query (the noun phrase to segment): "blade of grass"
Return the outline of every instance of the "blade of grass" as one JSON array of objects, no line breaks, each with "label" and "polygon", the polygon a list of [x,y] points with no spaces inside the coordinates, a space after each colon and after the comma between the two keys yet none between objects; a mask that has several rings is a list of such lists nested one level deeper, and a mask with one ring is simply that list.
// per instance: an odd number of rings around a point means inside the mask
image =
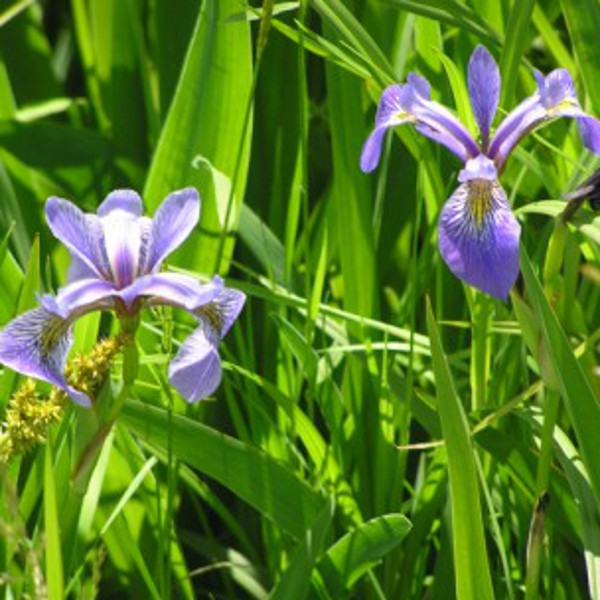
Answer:
[{"label": "blade of grass", "polygon": [[[251,129],[244,135],[245,113],[252,82],[251,52],[248,22],[228,22],[228,17],[240,9],[239,0],[208,0],[202,3],[175,93],[153,157],[144,190],[144,197],[149,207],[155,208],[164,197],[174,189],[195,184],[203,196],[203,178],[193,165],[195,156],[203,156],[231,181],[236,171],[233,193],[232,222],[237,223],[244,193],[249,157]],[[202,208],[202,227],[210,234],[188,240],[185,254],[179,253],[182,264],[193,265],[195,270],[213,270],[221,231],[217,206],[208,193]],[[227,244],[227,253],[231,252],[231,244]]]},{"label": "blade of grass", "polygon": [[[287,468],[256,449],[206,426],[175,414],[171,421],[173,429],[173,453],[180,460],[220,482],[262,513],[284,530],[297,537],[301,537],[314,520],[323,503],[323,499],[300,480]],[[167,411],[136,402],[127,402],[120,420],[145,440],[165,451],[166,447],[165,432],[168,426]]]},{"label": "blade of grass", "polygon": [[457,597],[463,600],[485,600],[494,598],[491,581],[483,525],[476,467],[468,422],[462,405],[457,395],[453,380],[441,342],[439,331],[429,301],[427,305],[427,323],[430,336],[433,367],[436,383],[437,407],[446,445],[452,507],[454,559]]},{"label": "blade of grass", "polygon": [[570,343],[556,316],[547,301],[526,251],[521,249],[521,268],[532,307],[540,322],[542,341],[550,361],[568,414],[578,439],[584,464],[588,471],[592,487],[596,496],[596,500],[600,503],[600,472],[594,466],[600,464],[600,439],[597,434],[600,429],[600,406],[579,362],[575,356]]},{"label": "blade of grass", "polygon": [[573,46],[576,59],[581,74],[594,106],[600,106],[600,55],[597,51],[597,36],[600,29],[600,5],[594,0],[582,0],[575,2],[568,0],[561,0],[560,4]]},{"label": "blade of grass", "polygon": [[44,473],[44,517],[46,546],[45,550],[47,590],[49,600],[63,600],[64,594],[63,568],[60,537],[60,533],[53,468],[52,443],[48,441],[45,448]]}]

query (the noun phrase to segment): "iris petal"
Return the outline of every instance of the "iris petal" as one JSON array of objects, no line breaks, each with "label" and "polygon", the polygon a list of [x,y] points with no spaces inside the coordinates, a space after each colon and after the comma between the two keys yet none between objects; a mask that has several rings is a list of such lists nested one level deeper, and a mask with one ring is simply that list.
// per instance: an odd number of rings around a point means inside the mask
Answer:
[{"label": "iris petal", "polygon": [[393,85],[386,88],[382,93],[378,107],[375,122],[375,128],[364,143],[361,154],[360,167],[363,172],[371,172],[376,168],[379,162],[381,151],[381,147],[385,133],[390,127],[400,125],[411,121],[411,116],[406,113],[402,101],[403,96],[402,92],[403,86],[399,85]]},{"label": "iris petal", "polygon": [[456,276],[479,290],[501,299],[506,298],[519,273],[519,248],[520,226],[510,208],[504,191],[497,181],[473,180],[459,186],[443,207],[439,225],[439,244],[442,257],[450,269]]},{"label": "iris petal", "polygon": [[41,307],[22,314],[9,323],[0,333],[0,361],[20,373],[46,381],[62,389],[77,403],[83,406],[90,406],[91,402],[88,396],[68,384],[63,373],[69,348],[72,343],[72,334],[69,322],[58,315]]},{"label": "iris petal", "polygon": [[94,278],[89,278],[76,281],[67,285],[60,289],[55,297],[47,295],[40,299],[41,304],[52,302],[55,307],[54,311],[62,317],[71,321],[82,315],[95,310],[112,308],[114,304],[114,297],[118,294],[112,283]]},{"label": "iris petal", "polygon": [[246,295],[240,291],[230,288],[223,288],[214,299],[193,312],[204,324],[212,329],[216,339],[220,340],[226,335],[232,325],[238,317],[246,301]]},{"label": "iris petal", "polygon": [[570,73],[565,69],[556,69],[545,77],[538,72],[535,72],[536,79],[541,100],[542,103],[547,110],[553,110],[563,105],[567,105],[571,103],[578,105],[577,97],[575,87]]},{"label": "iris petal", "polygon": [[365,173],[375,169],[379,161],[382,143],[385,132],[389,127],[410,123],[414,124],[420,133],[447,147],[463,161],[475,156],[479,153],[478,146],[462,123],[450,111],[440,104],[429,99],[430,87],[427,81],[411,72],[408,76],[406,85],[392,85],[384,90],[377,111],[375,128],[364,144],[361,155],[361,168]]},{"label": "iris petal", "polygon": [[491,124],[495,115],[499,101],[500,87],[500,75],[498,67],[494,59],[487,49],[480,45],[475,49],[470,58],[468,70],[468,87],[474,114],[481,135],[484,149],[487,145]]},{"label": "iris petal", "polygon": [[147,261],[144,266],[145,272],[156,271],[160,266],[163,260],[184,242],[197,224],[200,216],[200,200],[198,192],[195,188],[190,187],[171,193],[163,202],[158,209],[152,221],[148,246]]},{"label": "iris petal", "polygon": [[202,284],[196,279],[186,275],[166,272],[146,275],[137,279],[131,286],[119,291],[118,295],[127,306],[132,306],[136,299],[142,297],[147,297],[149,303],[156,305],[169,305],[179,307],[191,313],[215,299],[223,288],[223,281],[218,277],[206,284]]},{"label": "iris petal", "polygon": [[220,357],[214,344],[208,339],[202,326],[194,331],[184,342],[175,358],[171,362],[169,368],[169,381],[188,402],[194,402],[202,399],[212,394],[219,386],[222,373]]},{"label": "iris petal", "polygon": [[577,118],[579,130],[584,146],[586,147],[596,154],[600,154],[600,121],[592,116],[587,115]]},{"label": "iris petal", "polygon": [[569,73],[564,69],[556,69],[545,77],[538,72],[534,72],[539,88],[534,94],[519,104],[503,121],[498,128],[490,146],[489,155],[500,169],[515,146],[524,136],[544,124],[561,117],[576,118],[584,145],[595,153],[600,153],[600,123],[593,117],[583,111],[578,101],[573,81]]},{"label": "iris petal", "polygon": [[77,207],[69,201],[55,197],[50,197],[46,203],[45,207],[48,224],[54,235],[66,246],[73,256],[81,261],[92,271],[100,277],[106,277],[108,270],[107,262],[104,250],[103,231],[98,217],[84,213]]},{"label": "iris petal", "polygon": [[140,255],[142,240],[142,232],[138,217],[127,211],[119,209],[113,209],[100,219],[103,228],[106,253],[112,275],[111,279],[119,289],[132,283],[138,273]]},{"label": "iris petal", "polygon": [[143,205],[141,197],[135,191],[128,189],[119,189],[110,193],[99,206],[97,212],[98,216],[103,217],[115,210],[125,211],[135,217],[140,217],[143,212]]}]

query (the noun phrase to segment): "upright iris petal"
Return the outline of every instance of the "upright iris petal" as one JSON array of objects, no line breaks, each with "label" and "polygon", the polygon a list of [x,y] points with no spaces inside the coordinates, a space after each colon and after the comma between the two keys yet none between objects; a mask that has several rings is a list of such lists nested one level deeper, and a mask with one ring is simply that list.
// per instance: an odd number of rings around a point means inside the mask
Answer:
[{"label": "upright iris petal", "polygon": [[474,115],[478,125],[482,141],[482,149],[486,149],[488,144],[491,125],[497,110],[500,93],[500,74],[497,64],[489,52],[482,46],[477,46],[470,59],[468,70],[468,86]]},{"label": "upright iris petal", "polygon": [[521,139],[531,132],[546,123],[562,117],[577,118],[578,124],[584,145],[592,151],[600,153],[600,122],[582,110],[576,95],[575,87],[570,74],[564,69],[556,69],[545,77],[539,72],[535,72],[538,88],[534,94],[519,104],[503,121],[498,128],[490,146],[488,154],[496,163],[500,170],[504,164],[510,153]]},{"label": "upright iris petal", "polygon": [[185,241],[199,220],[200,202],[196,189],[187,188],[170,194],[156,212],[154,220],[144,216],[141,198],[131,190],[118,190],[110,194],[99,207],[97,215],[86,214],[66,200],[51,197],[46,204],[46,213],[51,230],[68,248],[73,258],[68,284],[59,290],[56,296],[46,294],[40,298],[40,308],[25,313],[8,324],[0,333],[0,361],[20,372],[49,382],[62,388],[77,402],[83,405],[90,405],[90,398],[67,383],[63,373],[66,357],[71,344],[71,323],[80,316],[94,310],[113,310],[120,314],[134,315],[146,306],[162,304],[181,308],[191,313],[199,323],[198,329],[183,346],[171,369],[174,384],[189,401],[195,401],[214,391],[222,376],[218,348],[220,341],[239,314],[245,301],[244,293],[226,288],[222,279],[216,277],[206,285],[187,275],[157,272],[165,258]]},{"label": "upright iris petal", "polygon": [[[430,86],[424,79],[411,73],[405,85],[396,85],[384,90],[377,116],[375,129],[365,144],[361,158],[361,169],[368,172],[377,166],[384,132],[391,126],[408,122],[414,124],[418,132],[447,147],[463,161],[464,167],[460,170],[458,179],[461,184],[447,201],[442,209],[439,228],[439,240],[442,257],[455,275],[469,284],[491,295],[504,299],[518,276],[519,265],[518,254],[520,227],[510,208],[506,195],[497,178],[514,146],[528,133],[545,123],[560,117],[576,117],[583,142],[593,152],[600,153],[600,121],[584,112],[579,104],[572,79],[565,69],[557,69],[545,77],[535,72],[538,88],[534,94],[520,103],[502,122],[491,137],[492,123],[497,111],[500,94],[500,74],[495,60],[483,46],[477,46],[470,59],[468,70],[468,85],[473,111],[479,130],[481,140],[478,145],[471,135],[449,110],[430,99]],[[400,110],[409,117],[394,121]]]}]

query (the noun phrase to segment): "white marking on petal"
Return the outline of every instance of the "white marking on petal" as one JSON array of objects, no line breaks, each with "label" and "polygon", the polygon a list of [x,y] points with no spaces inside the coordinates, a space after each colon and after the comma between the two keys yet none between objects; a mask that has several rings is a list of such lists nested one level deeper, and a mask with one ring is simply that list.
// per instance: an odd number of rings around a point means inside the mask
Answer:
[{"label": "white marking on petal", "polygon": [[138,218],[127,212],[120,210],[114,210],[101,219],[104,235],[105,248],[113,280],[117,289],[121,289],[131,284],[138,274],[138,270],[141,246],[142,230]]}]

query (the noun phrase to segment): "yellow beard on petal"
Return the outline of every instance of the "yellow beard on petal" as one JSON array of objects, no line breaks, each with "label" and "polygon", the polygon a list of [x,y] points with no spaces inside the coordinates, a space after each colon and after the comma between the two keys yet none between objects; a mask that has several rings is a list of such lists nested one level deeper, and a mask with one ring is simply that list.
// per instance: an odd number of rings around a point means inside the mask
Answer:
[{"label": "yellow beard on petal", "polygon": [[41,350],[41,355],[44,357],[50,356],[53,352],[54,349],[66,333],[69,328],[69,322],[61,317],[56,316],[49,321],[40,338]]},{"label": "yellow beard on petal", "polygon": [[468,194],[467,199],[469,211],[478,228],[482,228],[486,215],[492,210],[493,197],[492,190],[495,182],[483,179],[473,179],[468,184]]},{"label": "yellow beard on petal", "polygon": [[417,122],[417,118],[412,114],[404,110],[401,110],[396,113],[395,113],[394,117],[399,121],[415,123]]}]

